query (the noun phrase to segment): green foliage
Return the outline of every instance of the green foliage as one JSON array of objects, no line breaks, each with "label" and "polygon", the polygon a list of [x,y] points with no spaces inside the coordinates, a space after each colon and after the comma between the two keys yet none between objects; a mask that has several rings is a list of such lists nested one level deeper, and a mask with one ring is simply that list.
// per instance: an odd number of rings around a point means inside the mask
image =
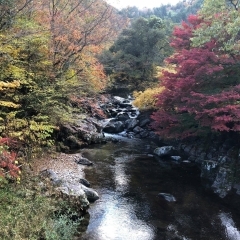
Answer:
[{"label": "green foliage", "polygon": [[57,239],[62,240],[66,240],[73,239],[73,238],[77,231],[79,227],[80,222],[79,220],[74,222],[75,221],[71,220],[71,215],[73,214],[69,213],[71,214],[61,214],[57,216],[49,222],[50,221],[44,221],[44,225],[45,237],[46,240],[55,240]]},{"label": "green foliage", "polygon": [[207,42],[214,40],[218,41],[219,46],[215,46],[219,48],[219,50],[227,52],[233,54],[238,54],[240,48],[239,43],[239,35],[240,15],[238,11],[231,5],[230,6],[226,0],[213,1],[215,0],[205,0],[202,8],[200,12],[201,16],[205,19],[205,23],[203,23],[201,27],[196,30],[192,39],[192,45],[195,47],[203,46]]},{"label": "green foliage", "polygon": [[154,16],[148,19],[142,18],[137,19],[129,28],[123,30],[119,37],[109,49],[100,56],[100,61],[104,64],[106,72],[111,75],[117,83],[126,80],[126,84],[132,89],[139,90],[143,90],[154,82],[156,82],[156,78],[154,77],[155,71],[155,65],[162,63],[163,59],[171,52],[168,42],[168,34],[169,30],[167,24],[161,19]]},{"label": "green foliage", "polygon": [[10,186],[4,188],[0,188],[0,211],[1,215],[0,222],[0,239],[4,240],[8,240],[12,239],[16,240],[33,239],[41,239],[52,240],[58,239],[60,240],[73,239],[73,236],[77,233],[77,229],[81,223],[81,219],[74,221],[72,218],[72,212],[69,207],[67,202],[64,202],[66,208],[70,210],[60,214],[62,205],[54,198],[50,197],[42,196],[38,185],[40,179],[32,179],[32,180],[19,185],[18,187]]}]

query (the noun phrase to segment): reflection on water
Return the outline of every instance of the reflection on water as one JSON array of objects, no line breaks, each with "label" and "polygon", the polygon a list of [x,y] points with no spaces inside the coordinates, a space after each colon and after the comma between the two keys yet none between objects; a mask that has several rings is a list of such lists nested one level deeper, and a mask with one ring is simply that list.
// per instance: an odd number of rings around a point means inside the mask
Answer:
[{"label": "reflection on water", "polygon": [[154,236],[152,228],[143,221],[138,219],[134,211],[135,207],[134,204],[128,203],[126,199],[116,199],[113,192],[102,194],[102,198],[108,200],[108,203],[99,202],[94,206],[98,210],[96,215],[92,213],[91,222],[87,231],[89,234],[89,239],[113,240],[122,239],[130,239],[129,236],[133,240],[146,240],[150,239]]},{"label": "reflection on water", "polygon": [[[86,171],[86,178],[92,183],[92,187],[97,190],[100,196],[99,200],[92,204],[89,211],[90,215],[90,222],[86,232],[81,237],[81,239],[88,240],[191,240],[235,240],[240,239],[240,232],[237,230],[240,225],[240,218],[220,204],[213,197],[206,194],[201,187],[199,175],[199,171],[192,167],[177,165],[173,162],[166,162],[147,154],[152,152],[151,143],[132,139],[128,142],[108,143],[104,145],[97,145],[90,149],[84,149],[84,155],[96,164]],[[168,202],[158,196],[160,192],[170,193],[178,200],[175,202]]]},{"label": "reflection on water", "polygon": [[227,235],[228,239],[233,240],[239,240],[240,238],[240,233],[238,229],[237,229],[233,220],[231,216],[229,215],[231,214],[221,213],[220,212],[219,216],[221,220],[223,226],[224,226],[226,233],[226,237]]}]

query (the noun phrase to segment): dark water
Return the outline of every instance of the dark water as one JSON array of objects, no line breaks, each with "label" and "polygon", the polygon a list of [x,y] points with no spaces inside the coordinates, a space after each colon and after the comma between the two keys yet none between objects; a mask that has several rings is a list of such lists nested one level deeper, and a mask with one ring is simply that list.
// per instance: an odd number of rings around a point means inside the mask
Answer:
[{"label": "dark water", "polygon": [[[114,143],[109,143],[101,145],[96,145],[91,149],[84,149],[84,156],[88,158],[95,163],[94,166],[86,170],[86,179],[90,181],[93,187],[100,194],[100,199],[91,205],[90,210],[90,221],[87,230],[80,239],[89,240],[176,240],[180,239],[189,240],[226,240],[224,239],[236,240],[240,240],[240,217],[230,209],[220,203],[217,198],[206,193],[202,188],[200,183],[199,172],[197,169],[191,166],[177,164],[173,162],[170,163],[149,155],[152,151],[152,146],[150,142],[131,139],[131,140]],[[157,195],[161,192],[170,193],[178,200],[175,202],[168,202]]]}]

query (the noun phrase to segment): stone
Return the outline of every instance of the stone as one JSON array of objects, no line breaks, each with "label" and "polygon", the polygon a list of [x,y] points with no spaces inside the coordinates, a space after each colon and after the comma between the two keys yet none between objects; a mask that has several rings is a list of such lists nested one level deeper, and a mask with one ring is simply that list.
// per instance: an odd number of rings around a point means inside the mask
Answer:
[{"label": "stone", "polygon": [[72,135],[71,135],[67,137],[65,143],[69,148],[70,146],[70,149],[78,149],[82,147],[83,147],[84,143],[82,142],[76,137]]},{"label": "stone", "polygon": [[124,126],[123,122],[119,121],[115,121],[117,122],[109,122],[103,129],[104,132],[109,133],[119,133],[123,131],[124,130]]},{"label": "stone", "polygon": [[213,182],[215,179],[218,171],[219,165],[217,161],[209,160],[205,160],[202,162],[201,169],[201,177],[205,179],[207,179]]},{"label": "stone", "polygon": [[85,179],[81,178],[79,181],[81,184],[87,187],[90,187],[90,183]]},{"label": "stone", "polygon": [[143,130],[145,131],[140,132],[140,137],[143,138],[147,138],[149,136],[149,132],[147,130]]},{"label": "stone", "polygon": [[168,193],[159,193],[158,196],[164,198],[166,201],[171,202],[176,202],[176,198],[172,195]]},{"label": "stone", "polygon": [[128,130],[133,130],[137,125],[139,121],[137,119],[133,118],[126,120],[125,123],[125,128]]},{"label": "stone", "polygon": [[125,113],[122,112],[117,115],[117,120],[120,121],[124,122],[125,121],[131,118],[129,116],[127,113]]},{"label": "stone", "polygon": [[48,178],[51,180],[53,180],[57,179],[57,175],[53,170],[49,169],[46,169],[40,172],[40,176]]},{"label": "stone", "polygon": [[[47,190],[45,194],[50,194],[49,196],[58,192],[57,196],[62,197],[60,198],[67,199],[70,203],[74,204],[75,208],[81,210],[86,211],[89,206],[89,200],[87,199],[87,195],[85,192],[84,188],[87,188],[81,184],[76,182],[72,182],[68,180],[64,180],[64,179],[59,177],[53,170],[49,169],[46,169],[41,172],[40,171],[40,176],[46,178],[50,179],[53,186],[54,186],[54,190],[48,191]],[[44,183],[40,183],[44,186],[42,187],[48,186]],[[61,193],[60,195],[58,194]]]},{"label": "stone", "polygon": [[143,130],[140,126],[136,126],[133,130],[134,133],[139,133],[143,131]]},{"label": "stone", "polygon": [[82,188],[89,202],[94,202],[99,199],[99,197],[98,193],[94,190],[90,188],[86,187],[83,185],[82,184]]},{"label": "stone", "polygon": [[218,172],[215,180],[213,184],[212,185],[213,190],[214,188],[214,193],[216,193],[219,197],[224,198],[232,188],[232,184],[231,177],[232,173],[229,169],[222,167],[221,167]]},{"label": "stone", "polygon": [[144,127],[151,122],[150,121],[149,119],[144,119],[140,121],[139,124],[140,127]]},{"label": "stone", "polygon": [[67,199],[71,201],[71,198],[74,203],[76,198],[77,199],[80,201],[81,207],[81,208],[86,209],[89,207],[89,200],[88,200],[86,195],[82,187],[84,185],[78,185],[65,182],[63,185],[55,189],[58,191],[62,193],[63,194],[63,198],[66,196]]},{"label": "stone", "polygon": [[78,158],[75,158],[75,162],[78,164],[90,166],[93,165],[93,162],[92,162],[86,158],[82,157]]},{"label": "stone", "polygon": [[181,156],[172,156],[170,157],[172,160],[179,161],[181,160]]},{"label": "stone", "polygon": [[154,150],[154,154],[155,154],[161,157],[170,156],[175,152],[175,148],[172,146],[162,146],[164,147],[159,147]]}]

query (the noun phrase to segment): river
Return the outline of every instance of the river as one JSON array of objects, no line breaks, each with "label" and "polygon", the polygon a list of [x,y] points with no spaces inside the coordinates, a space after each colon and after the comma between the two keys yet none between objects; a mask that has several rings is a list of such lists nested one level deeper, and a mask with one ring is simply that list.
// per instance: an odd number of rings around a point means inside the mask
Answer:
[{"label": "river", "polygon": [[[151,155],[155,146],[150,140],[125,139],[123,138],[120,142],[109,142],[105,144],[95,145],[90,148],[83,150],[83,155],[94,163],[93,167],[86,169],[86,179],[91,183],[93,188],[99,193],[100,199],[93,203],[89,209],[90,217],[89,224],[87,229],[80,239],[87,240],[176,240],[180,239],[185,240],[223,240],[227,239],[232,240],[240,240],[240,216],[233,212],[235,211],[226,206],[215,196],[205,191],[201,185],[200,173],[197,168],[186,163],[178,164],[174,161],[170,162]],[[176,202],[168,202],[157,194],[160,193],[170,193],[176,198]]]}]

